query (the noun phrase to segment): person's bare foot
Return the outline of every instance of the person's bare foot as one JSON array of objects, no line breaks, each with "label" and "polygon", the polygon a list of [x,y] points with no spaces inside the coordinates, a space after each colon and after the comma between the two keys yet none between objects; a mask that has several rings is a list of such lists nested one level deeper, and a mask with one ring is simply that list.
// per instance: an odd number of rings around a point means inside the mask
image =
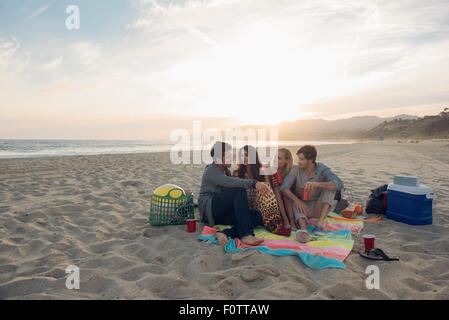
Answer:
[{"label": "person's bare foot", "polygon": [[251,235],[241,238],[241,240],[242,242],[248,245],[255,246],[260,245],[264,240],[260,238],[257,238]]},{"label": "person's bare foot", "polygon": [[216,237],[218,240],[220,245],[226,245],[228,242],[229,241],[227,236],[223,233],[222,232],[218,232],[216,233]]},{"label": "person's bare foot", "polygon": [[307,232],[298,232],[296,235],[296,237],[297,241],[301,243],[305,243],[309,242],[313,240]]}]

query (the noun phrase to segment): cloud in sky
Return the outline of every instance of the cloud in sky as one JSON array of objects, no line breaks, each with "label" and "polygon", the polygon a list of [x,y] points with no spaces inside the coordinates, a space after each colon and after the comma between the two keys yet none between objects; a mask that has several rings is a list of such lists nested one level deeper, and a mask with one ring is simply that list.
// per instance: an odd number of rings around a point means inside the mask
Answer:
[{"label": "cloud in sky", "polygon": [[83,65],[89,66],[97,62],[97,60],[102,56],[101,45],[97,44],[87,41],[80,41],[71,44],[70,47],[74,54],[79,57],[80,61]]},{"label": "cloud in sky", "polygon": [[57,58],[48,62],[42,65],[41,69],[45,71],[52,71],[58,69],[61,65],[63,61],[63,57],[61,56]]},{"label": "cloud in sky", "polygon": [[214,48],[218,47],[217,43],[208,36],[192,25],[184,22],[171,13],[170,10],[167,9],[161,6],[154,0],[149,0],[149,1],[153,6],[159,10],[165,15],[187,31],[189,32],[203,41]]},{"label": "cloud in sky", "polygon": [[[449,78],[449,6],[448,0],[418,1],[394,1],[374,0],[358,2],[324,0],[314,1],[280,0],[221,0],[199,1],[132,0],[127,7],[117,1],[110,1],[106,8],[108,15],[94,14],[101,9],[90,2],[80,2],[81,29],[78,33],[47,26],[34,29],[31,41],[19,24],[10,23],[7,34],[0,35],[0,83],[4,85],[0,98],[8,106],[0,111],[2,118],[25,114],[57,122],[59,118],[83,115],[88,119],[130,118],[122,115],[138,115],[150,121],[152,114],[166,114],[172,117],[203,118],[231,117],[249,122],[292,119],[312,114],[318,117],[334,118],[344,114],[365,113],[385,114],[396,108],[402,112],[408,107],[414,112],[448,102]],[[64,9],[38,2],[26,10],[18,7],[18,12],[33,12],[35,19],[42,19],[44,11],[54,20],[65,20]],[[120,31],[107,32],[107,26],[119,26],[117,21],[124,22]],[[17,5],[11,0],[11,9]]]},{"label": "cloud in sky", "polygon": [[20,81],[27,73],[27,69],[29,68],[30,52],[22,49],[19,40],[15,36],[11,35],[1,34],[0,32],[0,85],[2,82],[12,84],[13,86],[16,81]]},{"label": "cloud in sky", "polygon": [[139,29],[146,28],[152,25],[152,21],[144,18],[139,18],[139,19],[131,24],[128,24],[128,28],[131,29]]},{"label": "cloud in sky", "polygon": [[18,39],[11,35],[3,36],[0,35],[0,66],[7,67],[10,63],[11,60],[19,49],[20,45]]},{"label": "cloud in sky", "polygon": [[50,5],[48,4],[46,4],[42,6],[31,14],[30,14],[29,18],[33,18],[37,17],[46,11],[50,8]]}]

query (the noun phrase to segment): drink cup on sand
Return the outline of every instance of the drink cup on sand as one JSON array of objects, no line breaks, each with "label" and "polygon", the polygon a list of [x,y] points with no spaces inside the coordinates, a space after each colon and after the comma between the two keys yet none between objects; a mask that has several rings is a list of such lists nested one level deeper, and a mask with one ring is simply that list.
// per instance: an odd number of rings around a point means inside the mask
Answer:
[{"label": "drink cup on sand", "polygon": [[197,220],[195,219],[188,219],[186,220],[187,226],[187,232],[192,233],[196,232],[196,230]]},{"label": "drink cup on sand", "polygon": [[365,247],[365,251],[367,254],[370,250],[374,249],[375,241],[375,235],[370,234],[366,234],[364,236],[363,234],[364,245]]}]

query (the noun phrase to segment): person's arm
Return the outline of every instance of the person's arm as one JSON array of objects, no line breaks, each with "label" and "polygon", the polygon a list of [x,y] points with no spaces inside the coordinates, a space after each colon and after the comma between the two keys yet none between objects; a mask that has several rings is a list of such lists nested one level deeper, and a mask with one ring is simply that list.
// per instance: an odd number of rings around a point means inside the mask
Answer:
[{"label": "person's arm", "polygon": [[284,180],[280,188],[281,193],[293,202],[293,206],[294,204],[304,215],[309,216],[309,211],[307,205],[292,192],[290,188],[291,188],[296,179],[299,174],[299,168],[297,167],[293,167],[290,171],[289,173]]},{"label": "person's arm", "polygon": [[331,191],[335,191],[336,189],[336,184],[333,182],[307,182],[304,186],[305,188],[310,190],[315,188],[327,190]]},{"label": "person's arm", "polygon": [[280,187],[280,191],[282,192],[287,189],[290,189],[295,181],[298,174],[298,167],[293,167],[285,178]]},{"label": "person's arm", "polygon": [[301,200],[289,189],[291,188],[286,188],[281,191],[283,195],[287,197],[287,198],[291,200],[295,203],[296,201]]},{"label": "person's arm", "polygon": [[275,195],[277,200],[278,205],[281,215],[284,220],[288,221],[286,210],[284,206],[284,200],[283,202],[282,196],[280,192],[280,188],[277,186],[276,185],[273,189]]},{"label": "person's arm", "polygon": [[333,173],[331,169],[327,169],[321,173],[322,176],[324,181],[320,182],[310,182],[306,183],[304,187],[307,189],[312,190],[310,189],[318,188],[326,190],[333,191],[341,190],[343,187],[343,183],[338,176],[334,173]]},{"label": "person's arm", "polygon": [[226,188],[245,188],[243,189],[255,188],[259,193],[266,194],[270,190],[268,186],[254,179],[243,179],[229,176],[225,174],[216,168],[211,167],[207,175],[207,179],[212,183],[219,186]]},{"label": "person's arm", "polygon": [[229,188],[242,188],[246,189],[250,188],[254,188],[258,180],[252,179],[242,179],[235,177],[231,177],[226,175],[219,170],[215,168],[211,168],[211,169],[208,173],[208,180],[214,184],[222,187]]},{"label": "person's arm", "polygon": [[299,168],[297,167],[293,167],[285,178],[280,187],[280,192],[295,203],[300,200],[297,196],[293,194],[290,189],[295,181],[297,177]]},{"label": "person's arm", "polygon": [[323,172],[324,182],[320,182],[322,188],[326,190],[334,191],[338,190],[342,190],[344,186],[343,187],[343,183],[341,180],[331,169],[328,169]]},{"label": "person's arm", "polygon": [[280,187],[279,186],[275,180],[273,175],[265,175],[264,178],[266,183],[268,183],[272,188],[275,195],[280,212],[284,220],[287,218],[286,212],[283,201],[280,191]]},{"label": "person's arm", "polygon": [[287,188],[283,190],[282,193],[284,195],[288,198],[294,203],[292,204],[297,206],[297,207],[304,215],[309,216],[309,210],[305,203],[294,194],[293,193],[290,189],[291,188]]}]

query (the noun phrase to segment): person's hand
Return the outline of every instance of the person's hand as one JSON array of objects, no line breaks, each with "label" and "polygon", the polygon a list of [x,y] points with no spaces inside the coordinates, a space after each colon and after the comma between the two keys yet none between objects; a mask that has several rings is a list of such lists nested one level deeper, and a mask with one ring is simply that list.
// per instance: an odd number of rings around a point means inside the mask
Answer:
[{"label": "person's hand", "polygon": [[308,217],[310,213],[307,205],[302,200],[296,199],[294,203],[298,208],[300,212],[304,214],[307,218]]},{"label": "person's hand", "polygon": [[317,182],[308,182],[304,185],[304,189],[309,192],[313,190],[314,189],[319,188],[319,183]]},{"label": "person's hand", "polygon": [[266,184],[261,182],[257,182],[255,186],[256,190],[259,192],[263,195],[267,194],[270,190],[270,189]]}]

